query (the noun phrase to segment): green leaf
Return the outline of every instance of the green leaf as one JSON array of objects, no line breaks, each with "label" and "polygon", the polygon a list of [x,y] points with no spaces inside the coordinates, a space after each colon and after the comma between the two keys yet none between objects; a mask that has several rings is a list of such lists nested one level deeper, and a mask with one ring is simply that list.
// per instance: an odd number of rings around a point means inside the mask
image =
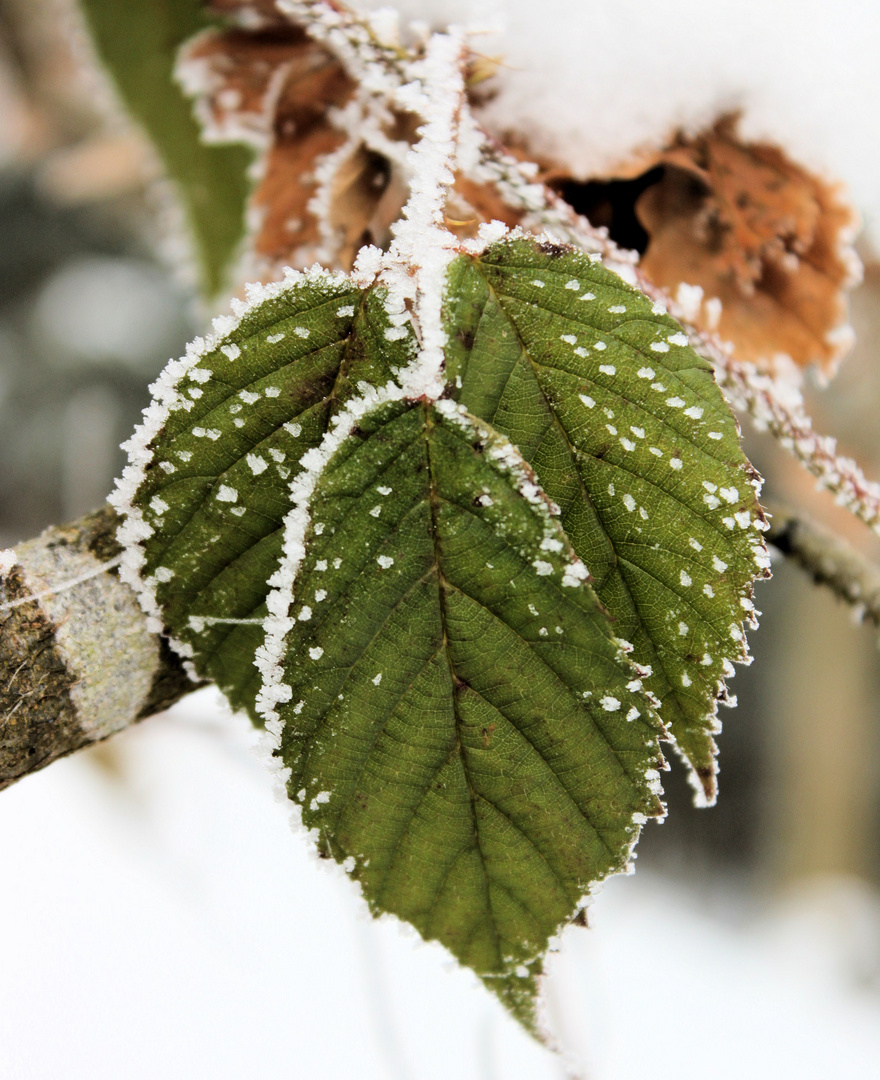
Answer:
[{"label": "green leaf", "polygon": [[226,272],[245,234],[244,209],[250,186],[246,173],[252,154],[241,146],[208,146],[201,141],[199,126],[192,114],[192,107],[174,80],[173,70],[177,49],[187,39],[210,24],[199,0],[81,0],[97,52],[111,75],[128,110],[149,134],[170,177],[175,183],[193,234],[204,290],[209,296],[219,293],[226,283]]},{"label": "green leaf", "polygon": [[[336,858],[357,881],[375,913],[391,911],[412,923],[426,939],[437,939],[478,974],[527,1028],[536,1033],[535,998],[547,942],[574,914],[594,883],[624,866],[642,821],[660,813],[658,723],[619,645],[533,475],[507,441],[446,402],[435,404],[394,402],[365,415],[319,473],[306,516],[288,526],[305,541],[302,564],[281,565],[279,611],[291,600],[280,662],[283,700],[269,728],[281,732],[280,756],[290,772],[287,787],[324,854]],[[283,589],[295,570],[292,596]]]},{"label": "green leaf", "polygon": [[633,643],[635,660],[653,669],[646,685],[662,702],[661,714],[690,766],[695,789],[707,803],[715,799],[717,703],[725,698],[724,677],[734,674],[731,661],[746,659],[743,621],[754,624],[751,582],[767,574],[769,563],[760,530],[766,525],[755,491],[760,482],[739,447],[737,424],[714,381],[710,365],[691,350],[680,327],[649,299],[585,254],[521,239],[500,243],[480,257],[462,257],[452,269],[447,305],[448,375],[457,385],[458,400],[513,441],[562,512],[561,520],[574,548],[590,570],[596,592],[616,620],[616,633]]},{"label": "green leaf", "polygon": [[130,514],[129,535],[143,542],[143,563],[139,571],[179,647],[191,656],[197,674],[216,680],[235,707],[246,709],[256,721],[254,702],[260,681],[252,660],[263,636],[267,582],[281,558],[282,522],[289,507],[289,482],[299,472],[302,454],[320,443],[334,415],[355,390],[353,383],[365,378],[382,384],[410,358],[410,340],[386,341],[387,321],[380,292],[365,295],[343,278],[296,276],[292,285],[269,287],[269,298],[256,304],[239,321],[207,342],[196,342],[188,359],[172,365],[154,412],[129,445],[134,463],[127,471],[115,503]]},{"label": "green leaf", "polygon": [[642,823],[661,812],[658,696],[681,748],[712,793],[714,710],[732,659],[741,654],[752,579],[763,572],[762,516],[735,426],[706,365],[687,346],[679,328],[642,296],[584,256],[520,239],[453,262],[446,297],[448,400],[406,399],[401,367],[418,361],[412,329],[389,319],[382,289],[361,290],[345,277],[312,272],[263,289],[162,376],[114,502],[125,511],[126,579],[139,575],[142,603],[165,624],[198,673],[216,679],[235,705],[263,718],[291,796],[321,848],[358,880],[373,912],[395,912],[471,967],[533,1033],[538,980],[549,939],[574,915],[593,884],[625,866]]}]

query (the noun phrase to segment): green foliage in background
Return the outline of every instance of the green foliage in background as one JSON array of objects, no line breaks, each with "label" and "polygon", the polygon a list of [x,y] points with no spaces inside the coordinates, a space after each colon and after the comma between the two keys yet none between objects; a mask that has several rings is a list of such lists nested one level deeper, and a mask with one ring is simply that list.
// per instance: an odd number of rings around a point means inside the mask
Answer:
[{"label": "green foliage in background", "polygon": [[246,174],[252,155],[246,147],[206,145],[201,138],[201,128],[192,114],[192,106],[172,77],[179,45],[210,24],[199,0],[133,0],[81,0],[96,50],[111,75],[129,112],[145,128],[178,192],[188,220],[198,260],[202,290],[210,297],[222,292],[231,260],[235,257],[245,233],[244,210],[250,187]]}]

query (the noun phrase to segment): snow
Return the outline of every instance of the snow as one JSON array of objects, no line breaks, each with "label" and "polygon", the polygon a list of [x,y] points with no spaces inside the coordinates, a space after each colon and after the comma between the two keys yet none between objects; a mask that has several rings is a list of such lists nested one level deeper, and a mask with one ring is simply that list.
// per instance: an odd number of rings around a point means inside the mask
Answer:
[{"label": "snow", "polygon": [[[695,890],[645,871],[608,883],[589,905],[590,929],[567,929],[549,981],[549,1011],[560,1037],[583,1068],[569,1070],[522,1033],[472,975],[450,964],[444,950],[402,937],[394,920],[371,921],[346,881],[320,872],[301,837],[292,836],[247,748],[255,737],[246,720],[225,715],[209,690],[115,739],[127,791],[83,757],[68,759],[8,790],[0,801],[0,861],[9,868],[0,897],[0,918],[18,932],[7,937],[0,983],[0,1074],[18,1080],[119,1080],[230,1080],[259,1076],[301,1076],[369,1080],[554,1080],[579,1073],[595,1080],[695,1080],[709,1070],[713,1080],[796,1076],[800,1080],[873,1075],[880,1056],[880,995],[857,977],[877,948],[876,902],[866,888],[844,878],[808,884],[759,907],[731,887]],[[650,966],[658,977],[645,977],[645,941],[651,942]],[[670,1024],[670,1015],[687,1015],[688,1025]],[[46,1038],[46,1016],[52,1016],[53,1038]]]},{"label": "snow", "polygon": [[[535,152],[557,158],[579,175],[601,175],[642,148],[658,146],[677,126],[692,131],[711,123],[721,112],[742,109],[744,135],[776,142],[803,164],[848,183],[867,221],[872,241],[877,244],[880,224],[880,146],[874,102],[880,98],[880,73],[874,60],[880,52],[880,11],[862,0],[841,0],[831,21],[821,0],[784,0],[768,6],[756,0],[718,0],[710,11],[697,0],[670,0],[662,6],[639,0],[587,10],[574,0],[402,0],[397,6],[404,18],[429,20],[437,28],[451,21],[482,29],[475,46],[481,54],[502,59],[492,84],[500,90],[479,115],[496,134],[512,129],[524,136]],[[359,8],[377,8],[384,0],[360,0]],[[592,106],[586,116],[582,105],[587,88]]]}]

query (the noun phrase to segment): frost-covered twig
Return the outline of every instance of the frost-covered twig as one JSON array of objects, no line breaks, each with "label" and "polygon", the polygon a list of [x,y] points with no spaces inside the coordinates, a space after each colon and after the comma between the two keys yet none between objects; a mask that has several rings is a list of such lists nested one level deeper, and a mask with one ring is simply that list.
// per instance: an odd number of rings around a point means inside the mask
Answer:
[{"label": "frost-covered twig", "polygon": [[[810,418],[804,410],[800,393],[794,388],[789,388],[749,365],[721,352],[720,356],[708,355],[715,360],[719,383],[734,407],[749,414],[758,430],[767,430],[810,472],[817,478],[819,486],[832,492],[837,503],[850,511],[876,533],[880,534],[880,485],[867,478],[854,460],[838,455],[836,439],[814,432]],[[695,348],[705,354],[710,352],[695,341]]]},{"label": "frost-covered twig", "polygon": [[825,585],[840,599],[852,606],[859,621],[870,621],[880,628],[880,568],[836,535],[801,513],[778,504],[769,507],[771,514],[771,527],[765,539],[809,574],[817,584]]},{"label": "frost-covered twig", "polygon": [[383,260],[382,280],[388,289],[387,307],[393,324],[409,319],[408,309],[412,307],[421,348],[416,363],[399,377],[408,395],[438,398],[444,388],[442,373],[446,338],[442,325],[442,308],[447,269],[459,246],[456,237],[445,227],[444,212],[449,188],[454,181],[458,156],[459,118],[466,97],[462,72],[463,46],[458,33],[432,36],[423,59],[413,62],[407,73],[416,78],[398,89],[394,100],[423,118],[419,141],[409,155],[412,174],[409,199],[393,229],[392,245]]},{"label": "frost-covered twig", "polygon": [[391,94],[406,80],[405,69],[411,55],[393,40],[397,31],[396,17],[390,20],[387,16],[394,14],[387,9],[367,14],[360,14],[336,0],[276,0],[276,8],[298,25],[304,27],[313,39],[323,44],[341,60],[354,80],[364,89],[379,96]]},{"label": "frost-covered twig", "polygon": [[149,631],[134,594],[117,577],[120,547],[114,535],[121,519],[108,507],[66,526],[54,528],[0,556],[0,789],[76,750],[81,749],[163,709],[196,688],[165,643]]}]

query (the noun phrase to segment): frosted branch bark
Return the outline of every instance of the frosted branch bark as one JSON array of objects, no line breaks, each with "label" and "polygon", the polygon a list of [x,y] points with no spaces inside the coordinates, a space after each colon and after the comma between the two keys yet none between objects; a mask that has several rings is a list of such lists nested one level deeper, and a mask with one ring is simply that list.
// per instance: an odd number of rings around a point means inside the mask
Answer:
[{"label": "frosted branch bark", "polygon": [[766,540],[803,569],[818,584],[826,586],[840,599],[852,606],[859,621],[869,621],[880,628],[880,568],[838,536],[809,518],[782,505],[774,505],[768,508],[771,513],[771,529],[765,536]]},{"label": "frosted branch bark", "polygon": [[121,549],[115,537],[120,518],[108,507],[67,525],[48,529],[39,538],[20,544],[0,562],[0,788],[163,709],[196,688],[163,640],[146,630],[146,620],[131,590],[118,579],[117,568]]}]

